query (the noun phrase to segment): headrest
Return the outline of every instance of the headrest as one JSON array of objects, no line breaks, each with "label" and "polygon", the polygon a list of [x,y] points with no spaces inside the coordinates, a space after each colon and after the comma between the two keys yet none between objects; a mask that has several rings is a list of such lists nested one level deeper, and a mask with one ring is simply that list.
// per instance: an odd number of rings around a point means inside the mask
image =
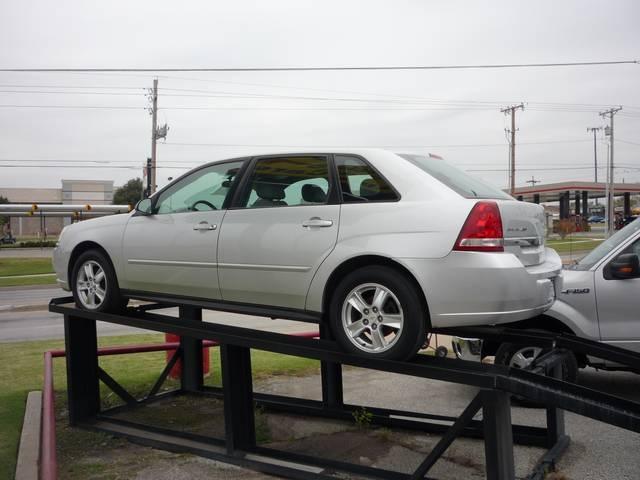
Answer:
[{"label": "headrest", "polygon": [[360,185],[360,192],[359,196],[366,198],[370,198],[374,197],[380,193],[380,189],[378,183],[374,179],[370,178],[362,181]]},{"label": "headrest", "polygon": [[320,186],[313,184],[304,184],[301,191],[303,200],[310,203],[325,203],[327,197],[326,195]]},{"label": "headrest", "polygon": [[260,182],[254,183],[254,189],[259,198],[272,201],[278,200],[282,200],[285,196],[284,188],[283,185],[279,184]]}]

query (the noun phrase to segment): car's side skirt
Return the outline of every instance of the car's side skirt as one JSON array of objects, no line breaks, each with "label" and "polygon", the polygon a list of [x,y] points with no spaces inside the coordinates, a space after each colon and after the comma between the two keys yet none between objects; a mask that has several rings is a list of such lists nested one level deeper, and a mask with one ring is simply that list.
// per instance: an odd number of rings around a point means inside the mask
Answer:
[{"label": "car's side skirt", "polygon": [[127,298],[163,303],[178,306],[194,306],[209,310],[221,311],[255,316],[268,317],[275,319],[281,319],[292,320],[311,323],[321,323],[323,315],[319,312],[262,305],[250,304],[217,300],[205,299],[194,297],[174,295],[123,289],[120,293]]}]

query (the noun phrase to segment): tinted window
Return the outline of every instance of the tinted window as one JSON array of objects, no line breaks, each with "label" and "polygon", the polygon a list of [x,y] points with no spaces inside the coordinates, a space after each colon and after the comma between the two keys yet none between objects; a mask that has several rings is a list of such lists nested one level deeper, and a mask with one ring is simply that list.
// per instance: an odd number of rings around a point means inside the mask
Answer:
[{"label": "tinted window", "polygon": [[499,189],[465,173],[441,159],[428,156],[404,154],[397,154],[412,163],[464,197],[469,198],[504,199],[514,199]]},{"label": "tinted window", "polygon": [[209,166],[198,170],[174,183],[161,193],[156,203],[155,210],[157,214],[178,213],[196,211],[218,210],[222,208],[229,191],[243,162],[239,161]]},{"label": "tinted window", "polygon": [[257,161],[249,181],[249,188],[240,207],[249,208],[257,208],[319,204],[326,204],[328,200],[329,188],[329,172],[327,159],[322,157],[280,157],[260,159]]},{"label": "tinted window", "polygon": [[358,202],[381,201],[393,201],[398,199],[397,195],[390,185],[369,165],[361,159],[353,156],[337,155],[335,161],[338,170],[343,199],[344,203]]},{"label": "tinted window", "polygon": [[[590,253],[580,260],[577,264],[570,267],[571,269],[580,270],[588,270],[615,249],[622,243],[626,241],[640,230],[640,219],[637,219],[622,229],[618,231],[595,248]],[[633,253],[633,250],[631,250],[624,253]]]}]

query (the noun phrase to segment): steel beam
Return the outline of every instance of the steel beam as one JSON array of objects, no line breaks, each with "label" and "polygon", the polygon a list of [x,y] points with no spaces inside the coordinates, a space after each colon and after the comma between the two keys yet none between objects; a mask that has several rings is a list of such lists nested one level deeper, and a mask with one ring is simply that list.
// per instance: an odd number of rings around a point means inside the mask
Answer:
[{"label": "steel beam", "polygon": [[74,425],[94,418],[100,411],[99,378],[98,374],[99,370],[97,350],[96,321],[65,314],[64,319],[67,377],[68,406],[70,423]]},{"label": "steel beam", "polygon": [[[192,337],[183,334],[180,338],[180,344],[182,365],[181,372],[181,386],[184,391],[192,392],[201,390],[203,382],[203,350],[202,339]],[[179,317],[193,321],[202,321],[202,309],[194,306],[179,306]]]},{"label": "steel beam", "polygon": [[221,352],[222,381],[223,385],[224,397],[225,432],[226,446],[228,454],[233,454],[237,451],[249,451],[254,449],[256,445],[254,408],[252,384],[251,359],[249,348],[226,344],[222,344],[220,348]]},{"label": "steel beam", "polygon": [[[342,365],[336,363],[325,361],[321,361],[322,400],[325,407],[332,408],[343,408],[343,388]],[[320,324],[320,339],[330,341],[334,339],[328,325],[324,322]]]},{"label": "steel beam", "polygon": [[515,480],[515,473],[510,397],[507,393],[494,390],[486,390],[482,392],[483,402],[483,422],[486,469],[486,480]]}]

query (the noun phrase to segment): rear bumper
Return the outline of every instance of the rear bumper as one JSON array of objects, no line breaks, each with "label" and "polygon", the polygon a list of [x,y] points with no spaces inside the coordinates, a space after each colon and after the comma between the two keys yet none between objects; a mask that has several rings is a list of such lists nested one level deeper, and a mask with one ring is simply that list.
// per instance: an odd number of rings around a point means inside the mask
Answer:
[{"label": "rear bumper", "polygon": [[549,309],[555,300],[556,289],[561,287],[561,276],[562,266],[560,258],[554,250],[546,249],[546,262],[532,267],[525,267],[515,255],[507,253],[453,252],[441,259],[402,259],[421,284],[428,303],[432,326],[436,328],[479,325],[490,325],[513,322],[534,317]]}]

